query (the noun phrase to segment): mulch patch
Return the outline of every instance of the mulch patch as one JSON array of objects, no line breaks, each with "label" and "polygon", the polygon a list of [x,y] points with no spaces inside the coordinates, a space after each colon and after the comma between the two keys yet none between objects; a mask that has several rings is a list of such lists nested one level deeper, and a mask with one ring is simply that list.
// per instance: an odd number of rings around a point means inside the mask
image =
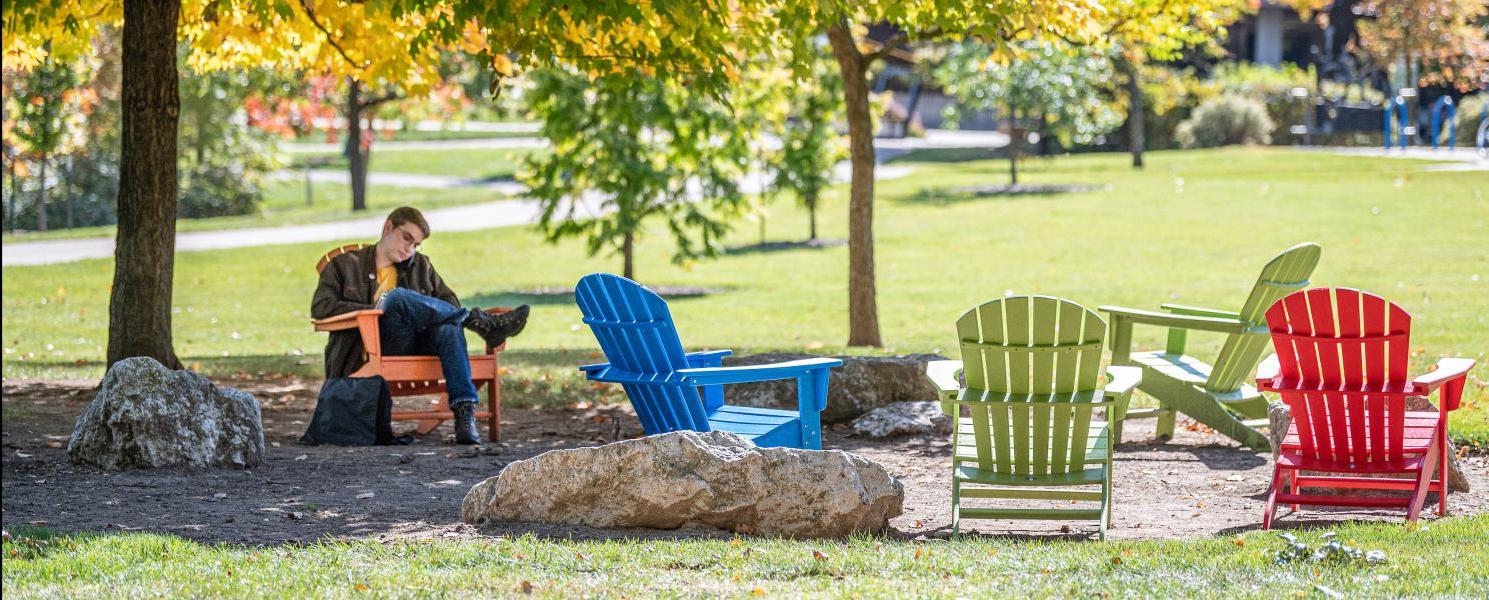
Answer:
[{"label": "mulch patch", "polygon": [[[7,529],[32,522],[63,531],[145,531],[172,534],[201,541],[255,544],[301,543],[325,538],[422,539],[532,534],[562,539],[713,537],[731,535],[707,530],[659,531],[520,524],[474,527],[459,522],[459,504],[471,486],[498,473],[505,465],[549,450],[601,444],[642,434],[627,404],[582,408],[504,410],[503,442],[476,447],[454,446],[448,425],[408,446],[342,448],[296,444],[314,407],[318,379],[220,381],[256,395],[262,404],[267,448],[266,464],[250,470],[161,469],[150,471],[109,472],[68,462],[65,447],[75,419],[94,397],[91,382],[5,382],[3,392],[3,523]],[[1115,509],[1110,538],[1192,538],[1232,534],[1258,528],[1270,472],[1268,455],[1249,452],[1212,433],[1182,428],[1174,440],[1160,444],[1152,438],[1152,420],[1130,422],[1115,459]],[[877,442],[848,437],[845,430],[828,428],[825,448],[848,450],[881,463],[905,483],[904,514],[891,522],[891,537],[941,539],[950,535],[949,442],[942,436],[924,436]],[[965,521],[962,532],[1007,537],[1094,539],[1095,523],[1028,521]],[[1450,496],[1452,515],[1489,512],[1489,456],[1470,456],[1462,462],[1474,492]],[[1325,527],[1348,520],[1402,521],[1401,513],[1387,511],[1307,509],[1279,519],[1278,527]]]}]

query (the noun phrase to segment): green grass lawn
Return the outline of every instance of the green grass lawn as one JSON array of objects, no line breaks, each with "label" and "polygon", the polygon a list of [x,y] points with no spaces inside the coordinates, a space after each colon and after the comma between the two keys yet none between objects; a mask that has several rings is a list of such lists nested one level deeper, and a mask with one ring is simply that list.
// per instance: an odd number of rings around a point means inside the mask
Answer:
[{"label": "green grass lawn", "polygon": [[[374,185],[369,186],[368,211],[359,213],[351,210],[351,188],[347,184],[316,182],[311,185],[311,201],[307,204],[306,183],[302,180],[280,180],[267,182],[259,214],[203,219],[177,219],[178,232],[191,232],[318,223],[382,215],[399,206],[414,205],[426,210],[505,199],[507,195],[488,189],[468,187],[440,189]],[[4,235],[4,243],[114,236],[116,227],[110,225]]]},{"label": "green grass lawn", "polygon": [[[508,179],[513,177],[522,158],[535,152],[546,152],[546,150],[489,148],[426,150],[400,149],[378,150],[375,146],[369,166],[371,172],[443,175],[483,180]],[[338,153],[305,153],[291,155],[293,159],[290,168],[302,168],[308,161],[318,168],[346,169],[346,160]]]},{"label": "green grass lawn", "polygon": [[[389,136],[380,132],[376,141],[423,141],[446,140],[485,139],[500,138],[533,137],[537,133],[525,131],[459,131],[455,130],[433,131],[409,130],[396,130]],[[327,130],[316,130],[294,138],[293,143],[328,143]],[[337,140],[344,140],[346,135],[345,131],[337,131]]]},{"label": "green grass lawn", "polygon": [[[950,541],[916,542],[862,537],[842,542],[805,542],[775,539],[653,540],[574,542],[533,537],[386,543],[362,541],[267,547],[208,545],[156,534],[58,536],[29,528],[5,544],[4,594],[11,598],[48,596],[331,597],[454,595],[509,596],[525,592],[544,597],[822,596],[831,597],[1113,597],[1476,597],[1489,587],[1489,561],[1484,560],[1489,517],[1479,516],[1414,525],[1400,524],[1349,525],[1336,530],[1337,537],[1352,548],[1384,551],[1386,560],[1372,565],[1359,560],[1277,563],[1273,557],[1285,544],[1275,533],[1254,531],[1235,537],[1186,541],[1088,542],[958,538]],[[1301,542],[1317,548],[1322,532],[1300,533]]]},{"label": "green grass lawn", "polygon": [[[1090,306],[1113,304],[1152,308],[1165,302],[1238,309],[1263,263],[1286,246],[1312,239],[1325,248],[1313,281],[1319,285],[1357,287],[1383,294],[1415,314],[1413,370],[1424,371],[1441,355],[1477,358],[1463,409],[1453,414],[1450,428],[1458,438],[1489,442],[1489,359],[1489,172],[1425,172],[1422,162],[1260,148],[1152,153],[1146,170],[1133,171],[1122,155],[1086,155],[1028,162],[1024,175],[1032,183],[1090,183],[1110,186],[1091,193],[987,197],[948,192],[950,187],[1006,182],[1006,163],[1000,161],[904,163],[916,169],[910,177],[879,183],[876,216],[878,299],[886,352],[957,354],[952,323],[965,309],[1008,292],[1059,295]],[[657,224],[639,240],[638,277],[647,284],[705,286],[718,293],[671,302],[686,344],[694,349],[845,351],[846,329],[846,247],[733,253],[697,264],[671,265],[668,233]],[[307,306],[315,284],[313,262],[335,242],[181,254],[175,265],[175,347],[185,361],[211,373],[319,373],[324,337],[309,331]],[[591,393],[572,367],[592,360],[597,347],[569,296],[524,295],[522,291],[570,285],[587,272],[620,270],[618,257],[586,257],[579,239],[551,246],[528,227],[460,233],[434,233],[424,250],[468,305],[533,303],[533,319],[506,359],[514,383],[503,390],[514,405],[578,401]],[[3,269],[4,377],[99,378],[102,372],[112,260],[94,260],[71,264]],[[805,237],[806,214],[783,199],[773,204],[766,228],[772,241]],[[846,189],[840,186],[819,212],[823,238],[845,238]],[[1217,352],[1221,337],[1194,334],[1190,347],[1201,356]],[[1144,327],[1136,331],[1138,348],[1159,348],[1163,331]],[[758,225],[741,222],[729,244],[756,243]]]}]

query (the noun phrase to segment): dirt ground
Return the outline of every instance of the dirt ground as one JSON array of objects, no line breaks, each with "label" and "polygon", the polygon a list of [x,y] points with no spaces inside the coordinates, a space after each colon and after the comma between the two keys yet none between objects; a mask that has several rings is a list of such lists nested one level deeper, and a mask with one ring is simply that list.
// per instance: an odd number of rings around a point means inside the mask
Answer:
[{"label": "dirt ground", "polygon": [[[262,402],[268,460],[261,467],[248,470],[167,469],[116,473],[70,463],[64,450],[75,419],[94,396],[91,382],[5,382],[3,390],[3,522],[6,529],[31,522],[63,531],[146,531],[173,534],[202,541],[264,544],[307,542],[323,538],[420,539],[532,534],[558,538],[648,537],[732,535],[708,531],[603,530],[584,527],[523,524],[474,527],[459,522],[459,505],[470,486],[497,473],[507,464],[553,449],[599,444],[641,435],[640,427],[627,405],[582,409],[504,410],[503,443],[472,447],[456,446],[448,424],[412,445],[350,448],[301,446],[296,442],[312,412],[319,381],[293,379],[280,381],[219,381],[254,394]],[[1269,475],[1268,456],[1248,452],[1217,435],[1183,429],[1167,444],[1153,441],[1151,419],[1130,423],[1116,455],[1114,476],[1115,506],[1111,538],[1189,538],[1230,534],[1258,528]],[[882,463],[905,484],[904,514],[893,520],[890,535],[907,538],[946,538],[950,532],[949,442],[943,435],[874,442],[847,437],[841,429],[827,431],[824,447],[850,451]],[[1094,539],[1095,523],[1026,521],[967,521],[962,531],[996,536]],[[1473,456],[1462,461],[1473,492],[1450,496],[1450,514],[1465,515],[1489,511],[1489,457]],[[1400,512],[1308,509],[1279,519],[1278,527],[1325,527],[1348,519],[1400,521]]]}]

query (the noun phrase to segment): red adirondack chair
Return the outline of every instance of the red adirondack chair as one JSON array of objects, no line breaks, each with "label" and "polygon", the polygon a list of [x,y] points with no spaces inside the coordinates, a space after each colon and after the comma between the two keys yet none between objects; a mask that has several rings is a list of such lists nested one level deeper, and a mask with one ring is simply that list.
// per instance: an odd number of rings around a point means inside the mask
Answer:
[{"label": "red adirondack chair", "polygon": [[[389,356],[382,353],[380,344],[379,317],[384,311],[372,309],[351,312],[313,321],[315,331],[325,332],[349,329],[358,329],[369,361],[350,376],[357,377],[382,376],[387,382],[393,397],[442,394],[446,392],[440,360],[438,356]],[[486,386],[487,410],[475,412],[475,418],[487,420],[489,442],[500,442],[500,404],[499,353],[505,349],[504,343],[497,347],[487,347],[485,353],[469,357],[472,378],[478,389]],[[417,420],[416,432],[420,435],[426,435],[454,416],[443,401],[435,409],[416,411],[392,411],[391,420]],[[352,244],[333,249],[319,260],[315,268],[319,274],[335,256],[363,248],[366,244]],[[499,314],[512,310],[504,307],[485,309],[492,314]]]},{"label": "red adirondack chair", "polygon": [[[1472,359],[1442,358],[1433,372],[1408,379],[1410,315],[1400,307],[1373,294],[1345,288],[1318,288],[1292,293],[1272,305],[1265,315],[1276,353],[1258,369],[1258,389],[1278,393],[1291,410],[1292,421],[1279,451],[1261,528],[1270,529],[1278,504],[1339,506],[1407,509],[1407,521],[1416,520],[1429,490],[1439,493],[1438,515],[1446,514],[1447,412],[1457,409]],[[1438,411],[1408,411],[1406,398],[1427,395],[1438,392]],[[1339,495],[1338,489],[1407,490],[1408,496],[1372,497]],[[1403,475],[1385,478],[1359,476],[1364,475]],[[1322,491],[1303,494],[1303,487]],[[1434,470],[1444,471],[1434,479]]]}]

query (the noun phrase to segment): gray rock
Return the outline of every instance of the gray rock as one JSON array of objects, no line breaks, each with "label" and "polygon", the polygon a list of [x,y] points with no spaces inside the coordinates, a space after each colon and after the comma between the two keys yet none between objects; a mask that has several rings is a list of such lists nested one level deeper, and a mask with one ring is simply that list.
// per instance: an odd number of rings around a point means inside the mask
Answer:
[{"label": "gray rock", "polygon": [[202,376],[189,370],[171,371],[151,358],[137,357],[118,361],[108,371],[94,400],[77,420],[67,451],[73,462],[91,464],[108,469],[147,468],[170,466],[210,467],[215,466],[250,467],[263,462],[264,442],[259,404],[252,395],[230,388],[219,388]]},{"label": "gray rock", "polygon": [[[1273,455],[1275,460],[1277,452],[1291,422],[1290,408],[1280,401],[1272,401],[1269,405],[1270,430],[1268,434],[1274,447]],[[1455,447],[1449,439],[1448,444],[1448,488],[1450,492],[1461,493],[1470,491],[1470,487],[1459,463]],[[1438,411],[1437,407],[1426,397],[1418,396],[1409,396],[1406,402],[1408,411]],[[1400,495],[1373,490],[1341,490],[1337,493],[1348,495],[1356,494],[1363,495]],[[1362,474],[1361,477],[1400,477],[1400,474]],[[1304,474],[1314,474],[1305,470]]]},{"label": "gray rock", "polygon": [[509,464],[501,473],[474,486],[462,502],[462,521],[473,524],[495,521],[577,524],[595,527],[640,527],[662,529],[709,527],[742,533],[803,538],[837,537],[882,530],[891,518],[902,514],[903,486],[879,464],[840,450],[823,451],[758,447],[733,433],[680,431],[586,448],[556,450]]},{"label": "gray rock", "polygon": [[853,421],[851,427],[855,435],[876,439],[881,439],[899,435],[938,434],[950,434],[952,430],[952,420],[942,411],[939,401],[916,401],[914,402],[897,402],[875,409]]},{"label": "gray rock", "polygon": [[[925,354],[886,357],[836,356],[844,361],[844,366],[831,370],[827,408],[820,415],[824,423],[846,423],[877,408],[897,402],[918,401],[937,401],[937,391],[924,374],[926,362],[945,359],[941,356]],[[726,402],[734,405],[795,410],[798,406],[794,379],[778,381],[731,385],[725,387]],[[771,353],[724,358],[724,366],[756,365],[816,357],[809,354]]]}]

